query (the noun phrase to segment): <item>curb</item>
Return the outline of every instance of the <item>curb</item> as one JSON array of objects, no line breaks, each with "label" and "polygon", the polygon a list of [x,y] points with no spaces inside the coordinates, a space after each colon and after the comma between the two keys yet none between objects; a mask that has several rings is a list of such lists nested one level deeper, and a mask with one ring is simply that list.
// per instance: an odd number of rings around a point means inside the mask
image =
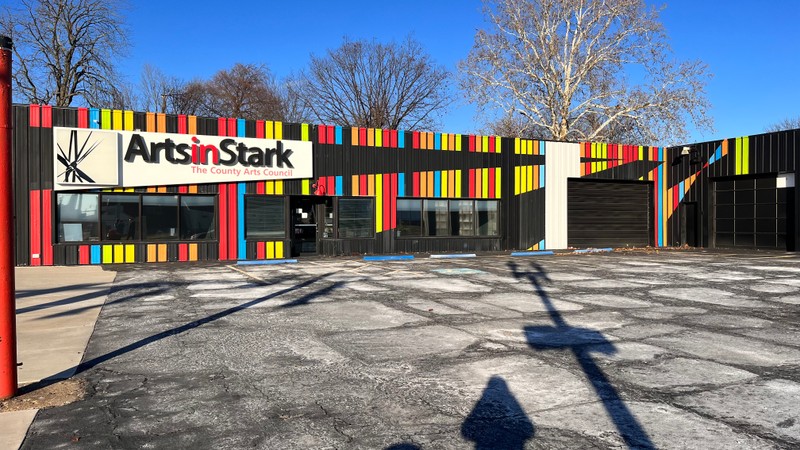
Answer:
[{"label": "curb", "polygon": [[447,259],[468,258],[475,258],[478,256],[477,255],[473,253],[471,254],[442,254],[430,255],[431,260],[432,259]]},{"label": "curb", "polygon": [[512,251],[511,256],[517,257],[532,256],[539,256],[552,255],[556,254],[552,251],[526,251],[524,252],[513,252]]},{"label": "curb", "polygon": [[412,255],[390,255],[388,256],[364,256],[363,259],[365,261],[384,261],[405,260],[412,260],[416,258]]},{"label": "curb", "polygon": [[248,260],[241,260],[236,262],[237,265],[270,265],[289,264],[296,263],[299,261],[296,259],[282,259],[278,260],[256,260],[252,261]]},{"label": "curb", "polygon": [[609,252],[613,251],[613,248],[588,248],[590,249],[586,249],[574,250],[573,253],[592,253]]}]

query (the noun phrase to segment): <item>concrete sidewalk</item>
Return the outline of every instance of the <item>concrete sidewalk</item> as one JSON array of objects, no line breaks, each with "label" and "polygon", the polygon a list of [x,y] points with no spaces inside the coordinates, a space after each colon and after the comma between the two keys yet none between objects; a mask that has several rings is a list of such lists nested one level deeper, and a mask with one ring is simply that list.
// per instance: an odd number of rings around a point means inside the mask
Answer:
[{"label": "concrete sidewalk", "polygon": [[[23,364],[18,368],[19,385],[25,385],[44,380],[64,379],[71,376],[82,358],[101,308],[105,301],[116,273],[97,266],[74,266],[70,267],[23,267],[15,269],[16,285],[17,338],[18,362]],[[38,409],[0,413],[0,448],[7,449],[19,448]]]}]

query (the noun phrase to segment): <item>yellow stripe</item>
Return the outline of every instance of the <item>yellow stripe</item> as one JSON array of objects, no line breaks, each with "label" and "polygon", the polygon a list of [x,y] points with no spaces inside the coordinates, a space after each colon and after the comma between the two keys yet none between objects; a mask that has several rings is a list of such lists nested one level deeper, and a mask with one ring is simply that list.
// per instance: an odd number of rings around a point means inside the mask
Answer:
[{"label": "yellow stripe", "polygon": [[383,227],[382,218],[383,214],[382,195],[382,177],[380,173],[375,176],[375,186],[376,206],[375,211],[376,215],[376,219],[375,223],[376,227],[376,232],[380,232],[383,230],[382,225]]},{"label": "yellow stripe", "polygon": [[495,197],[497,198],[501,198],[501,191],[502,193],[501,186],[502,186],[501,179],[501,169],[502,168],[498,167],[495,170]]},{"label": "yellow stripe", "polygon": [[489,179],[488,174],[488,168],[484,168],[481,170],[482,174],[481,191],[482,197],[480,198],[488,198],[489,191],[488,180]]},{"label": "yellow stripe", "polygon": [[113,110],[112,113],[112,126],[114,130],[122,130],[123,128],[123,112],[120,110]]},{"label": "yellow stripe", "polygon": [[742,138],[743,146],[742,170],[743,174],[749,174],[749,168],[750,164],[749,155],[749,138],[750,137],[746,136]]},{"label": "yellow stripe", "polygon": [[279,180],[275,181],[275,194],[278,195],[283,195],[284,191],[284,181],[282,180]]},{"label": "yellow stripe", "polygon": [[284,257],[284,245],[283,241],[276,241],[275,244],[275,257],[279,259]]},{"label": "yellow stripe", "polygon": [[273,181],[266,181],[265,186],[265,193],[268,195],[273,195],[275,192],[275,182]]},{"label": "yellow stripe", "polygon": [[457,134],[455,143],[456,145],[455,147],[456,151],[461,151],[462,149],[462,136],[461,134]]},{"label": "yellow stripe", "polygon": [[304,141],[308,141],[309,139],[309,128],[308,124],[302,124],[301,127],[301,140]]},{"label": "yellow stripe", "polygon": [[134,263],[135,261],[135,245],[131,244],[127,244],[129,245],[125,245],[125,262],[128,263]]},{"label": "yellow stripe", "polygon": [[534,166],[530,165],[528,166],[527,167],[527,188],[526,192],[531,192],[534,188]]},{"label": "yellow stripe", "polygon": [[275,257],[275,242],[266,242],[266,258],[269,259],[274,259]]},{"label": "yellow stripe", "polygon": [[735,142],[736,148],[735,154],[736,158],[735,169],[735,175],[742,175],[742,145],[741,138],[736,138]]},{"label": "yellow stripe", "polygon": [[310,192],[309,181],[308,179],[303,179],[301,185],[302,183],[302,194],[305,195],[309,195]]},{"label": "yellow stripe", "polygon": [[382,134],[383,134],[381,129],[375,129],[375,146],[378,147],[382,147]]},{"label": "yellow stripe", "polygon": [[112,263],[113,261],[113,245],[103,245],[102,248],[102,262],[105,264]]},{"label": "yellow stripe", "polygon": [[274,125],[273,121],[265,121],[265,138],[268,139],[274,139]]},{"label": "yellow stripe", "polygon": [[514,152],[515,154],[519,154],[520,152],[520,138],[515,138],[514,141]]},{"label": "yellow stripe", "polygon": [[194,243],[190,244],[189,245],[189,260],[192,261],[197,261],[198,259],[198,244]]},{"label": "yellow stripe", "polygon": [[461,179],[462,171],[460,170],[456,170],[455,173],[455,196],[459,199],[462,195],[462,186]]},{"label": "yellow stripe", "polygon": [[445,169],[445,171],[441,171],[441,189],[442,197],[446,197],[444,198],[450,197],[450,194],[448,190],[448,173]]},{"label": "yellow stripe", "polygon": [[520,166],[516,166],[514,167],[515,173],[515,186],[514,191],[515,195],[520,195],[521,193],[520,189],[521,185],[521,168]]},{"label": "yellow stripe", "polygon": [[441,136],[441,149],[444,150],[448,150],[448,134],[446,133],[442,133]]},{"label": "yellow stripe", "polygon": [[495,136],[495,152],[497,153],[501,153],[502,149],[501,142],[501,137],[497,136]]},{"label": "yellow stripe", "polygon": [[274,139],[278,140],[283,139],[283,122],[279,121],[275,121],[274,123],[275,131],[274,133],[275,135]]},{"label": "yellow stripe", "polygon": [[133,111],[126,110],[125,112],[124,110],[124,121],[123,119],[124,124],[123,126],[124,130],[129,131],[133,131],[134,129],[134,116]]}]

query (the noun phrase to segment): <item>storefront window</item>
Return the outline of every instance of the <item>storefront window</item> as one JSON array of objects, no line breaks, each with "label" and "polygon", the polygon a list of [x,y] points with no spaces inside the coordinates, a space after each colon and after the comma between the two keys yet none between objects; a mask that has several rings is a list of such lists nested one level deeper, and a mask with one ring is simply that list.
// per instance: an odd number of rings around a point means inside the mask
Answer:
[{"label": "storefront window", "polygon": [[245,198],[245,234],[247,239],[261,240],[280,239],[285,237],[285,202],[284,197],[266,196],[250,196]]},{"label": "storefront window", "polygon": [[424,226],[427,236],[448,236],[448,200],[424,200],[423,204],[424,212]]},{"label": "storefront window", "polygon": [[473,236],[475,233],[475,225],[474,202],[471,200],[452,200],[449,202],[450,208],[450,234],[453,236]]},{"label": "storefront window", "polygon": [[101,209],[101,223],[104,240],[138,240],[139,236],[138,228],[139,208],[139,195],[103,195]]},{"label": "storefront window", "polygon": [[478,236],[495,236],[499,235],[499,201],[491,201],[477,200],[476,202],[478,217]]},{"label": "storefront window", "polygon": [[422,201],[415,199],[397,199],[397,237],[414,236],[422,236]]},{"label": "storefront window", "polygon": [[178,235],[178,196],[160,196],[146,195],[142,197],[142,215],[141,228],[144,240],[166,240],[177,239]]},{"label": "storefront window", "polygon": [[373,236],[373,201],[369,198],[338,198],[338,234],[339,238],[365,238]]},{"label": "storefront window", "polygon": [[58,242],[98,241],[100,239],[98,207],[98,194],[57,194]]},{"label": "storefront window", "polygon": [[209,196],[182,196],[180,204],[180,238],[184,240],[211,240],[215,239],[215,209],[214,198]]}]

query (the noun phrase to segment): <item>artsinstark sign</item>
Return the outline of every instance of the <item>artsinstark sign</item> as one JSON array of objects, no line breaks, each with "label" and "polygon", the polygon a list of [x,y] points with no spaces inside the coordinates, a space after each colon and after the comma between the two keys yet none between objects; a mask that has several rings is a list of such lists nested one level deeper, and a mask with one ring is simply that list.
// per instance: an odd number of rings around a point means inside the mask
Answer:
[{"label": "artsinstark sign", "polygon": [[54,127],[54,168],[55,190],[66,190],[210,183],[309,178],[313,178],[313,154],[311,142],[301,141],[139,132]]}]

